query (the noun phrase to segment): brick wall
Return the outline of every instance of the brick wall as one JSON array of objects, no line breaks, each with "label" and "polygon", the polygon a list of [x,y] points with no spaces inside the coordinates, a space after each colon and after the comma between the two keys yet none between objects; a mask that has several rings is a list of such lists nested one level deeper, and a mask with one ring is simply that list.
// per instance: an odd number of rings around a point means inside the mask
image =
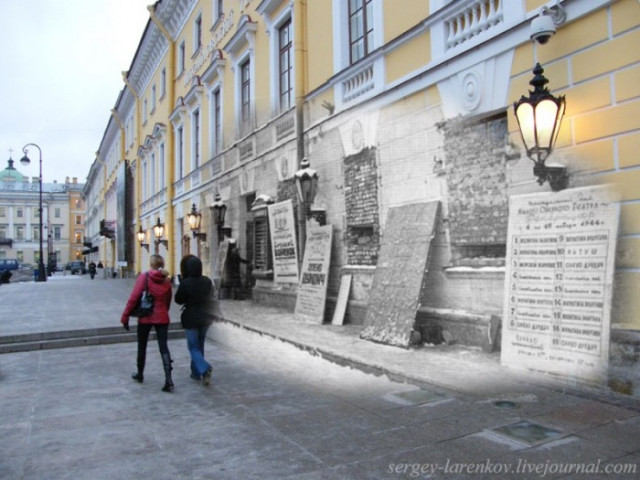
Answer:
[{"label": "brick wall", "polygon": [[344,158],[344,188],[346,212],[346,230],[345,239],[347,250],[348,263],[352,265],[375,265],[377,261],[380,239],[378,192],[376,153],[375,148],[367,148],[357,154]]},{"label": "brick wall", "polygon": [[508,134],[506,116],[502,115],[482,121],[468,122],[456,119],[443,124],[447,184],[449,192],[448,212],[453,264],[465,263],[465,259],[504,257],[508,220],[508,203],[506,183],[505,150]]}]

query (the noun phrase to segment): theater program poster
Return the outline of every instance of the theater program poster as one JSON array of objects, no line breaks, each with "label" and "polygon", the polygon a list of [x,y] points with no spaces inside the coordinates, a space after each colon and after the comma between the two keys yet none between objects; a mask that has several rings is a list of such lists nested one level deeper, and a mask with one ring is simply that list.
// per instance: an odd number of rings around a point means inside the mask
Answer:
[{"label": "theater program poster", "polygon": [[277,283],[298,283],[298,259],[294,216],[293,211],[293,205],[291,200],[287,200],[276,204],[268,205],[268,212],[273,258],[274,278]]},{"label": "theater program poster", "polygon": [[530,194],[511,197],[508,230],[501,362],[507,366],[522,367],[596,384],[606,381],[609,352],[611,301],[619,207],[606,186],[571,189],[553,193]]},{"label": "theater program poster", "polygon": [[[331,254],[332,232],[332,225],[328,225],[310,228],[307,232],[307,238],[298,290],[295,312],[296,316],[303,320],[322,324],[324,317]],[[309,221],[308,225],[313,224]]]}]

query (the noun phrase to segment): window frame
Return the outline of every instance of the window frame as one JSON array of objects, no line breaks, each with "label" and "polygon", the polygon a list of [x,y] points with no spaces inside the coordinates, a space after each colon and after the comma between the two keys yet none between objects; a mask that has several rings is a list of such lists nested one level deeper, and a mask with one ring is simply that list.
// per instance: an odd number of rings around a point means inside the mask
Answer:
[{"label": "window frame", "polygon": [[185,71],[186,53],[185,40],[181,41],[178,47],[178,51],[177,60],[178,63],[177,68],[178,72],[178,76],[182,75]]},{"label": "window frame", "polygon": [[217,84],[210,92],[211,136],[210,134],[211,141],[210,150],[211,148],[212,157],[218,155],[222,152],[222,98],[221,85]]},{"label": "window frame", "polygon": [[199,105],[192,112],[190,117],[191,119],[191,154],[192,166],[191,171],[195,171],[201,166],[202,152],[201,114],[201,110]]},{"label": "window frame", "polygon": [[[334,74],[338,74],[343,70],[349,68],[352,64],[350,61],[350,38],[349,33],[350,29],[349,18],[349,3],[342,0],[333,0],[333,6],[334,18],[333,31],[334,43],[333,41]],[[373,52],[384,44],[384,9],[382,0],[371,0],[372,8],[372,45],[369,45],[369,53],[362,58],[367,58]]]},{"label": "window frame", "polygon": [[[374,43],[373,39],[374,23],[374,19],[369,17],[368,7],[371,7],[371,16],[373,17],[373,0],[350,0],[347,2],[348,14],[348,28],[349,50],[349,64],[351,65],[366,57],[371,53]],[[353,20],[358,14],[361,19],[362,33],[354,39],[353,26]],[[354,59],[354,46],[362,41],[363,48],[362,55]],[[352,12],[352,5],[355,1],[358,4],[356,9]]]},{"label": "window frame", "polygon": [[[291,108],[293,101],[293,86],[294,82],[292,77],[293,71],[293,37],[293,22],[289,15],[277,28],[278,38],[277,42],[278,60],[278,76],[277,80],[278,88],[278,111],[282,112]],[[283,46],[282,35],[285,28],[287,29],[288,43]],[[283,93],[283,76],[287,75],[288,87]],[[287,56],[288,65],[285,70],[283,68],[283,55]]]},{"label": "window frame", "polygon": [[202,46],[202,13],[200,12],[194,20],[193,27],[193,53],[194,55],[199,51]]},{"label": "window frame", "polygon": [[185,169],[184,140],[184,125],[180,125],[176,127],[176,140],[175,145],[177,161],[176,162],[176,181],[184,178]]}]

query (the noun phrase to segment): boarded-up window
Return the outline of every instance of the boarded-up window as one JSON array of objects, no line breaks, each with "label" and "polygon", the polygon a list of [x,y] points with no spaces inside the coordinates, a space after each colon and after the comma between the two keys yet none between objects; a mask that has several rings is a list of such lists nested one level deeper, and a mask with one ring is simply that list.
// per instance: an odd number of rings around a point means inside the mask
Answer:
[{"label": "boarded-up window", "polygon": [[267,209],[263,208],[254,212],[253,230],[254,230],[253,240],[254,256],[254,272],[266,272],[272,270],[272,263],[271,248],[269,232],[269,227]]}]

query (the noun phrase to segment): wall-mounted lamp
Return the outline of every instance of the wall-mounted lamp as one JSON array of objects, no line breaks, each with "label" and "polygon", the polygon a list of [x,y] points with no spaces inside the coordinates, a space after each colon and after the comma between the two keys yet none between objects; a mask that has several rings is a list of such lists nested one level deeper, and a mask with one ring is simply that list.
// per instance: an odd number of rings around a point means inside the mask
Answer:
[{"label": "wall-mounted lamp", "polygon": [[203,241],[206,241],[206,233],[200,233],[201,219],[201,213],[197,211],[195,203],[194,203],[190,212],[187,216],[189,226],[193,234],[193,238],[197,238]]},{"label": "wall-mounted lamp", "polygon": [[147,251],[149,251],[149,244],[145,243],[146,235],[146,231],[142,229],[142,227],[140,224],[138,232],[136,233],[138,241],[141,247],[146,248]]},{"label": "wall-mounted lamp", "polygon": [[165,246],[165,248],[168,248],[168,240],[164,239],[162,239],[164,232],[165,227],[164,223],[161,222],[159,216],[156,223],[153,227],[156,239],[155,242],[156,247],[161,244]]},{"label": "wall-mounted lamp", "polygon": [[553,191],[558,191],[567,187],[568,177],[565,166],[559,165],[545,165],[546,160],[553,150],[565,110],[565,96],[554,97],[545,86],[549,81],[543,76],[544,70],[538,62],[533,71],[535,77],[528,83],[534,87],[534,91],[529,91],[529,97],[522,96],[514,105],[514,109],[522,138],[528,156],[534,163],[533,172],[541,186],[547,180]]},{"label": "wall-mounted lamp", "polygon": [[212,215],[213,222],[217,228],[218,238],[218,242],[222,242],[223,235],[224,225],[227,208],[227,206],[222,202],[221,198],[220,193],[217,193],[214,199],[214,203],[210,206],[210,210]]},{"label": "wall-mounted lamp", "polygon": [[310,217],[310,206],[314,201],[317,193],[319,177],[317,171],[311,168],[309,160],[305,157],[300,164],[301,169],[295,172],[294,176],[298,194],[298,198],[304,207],[306,219]]}]

